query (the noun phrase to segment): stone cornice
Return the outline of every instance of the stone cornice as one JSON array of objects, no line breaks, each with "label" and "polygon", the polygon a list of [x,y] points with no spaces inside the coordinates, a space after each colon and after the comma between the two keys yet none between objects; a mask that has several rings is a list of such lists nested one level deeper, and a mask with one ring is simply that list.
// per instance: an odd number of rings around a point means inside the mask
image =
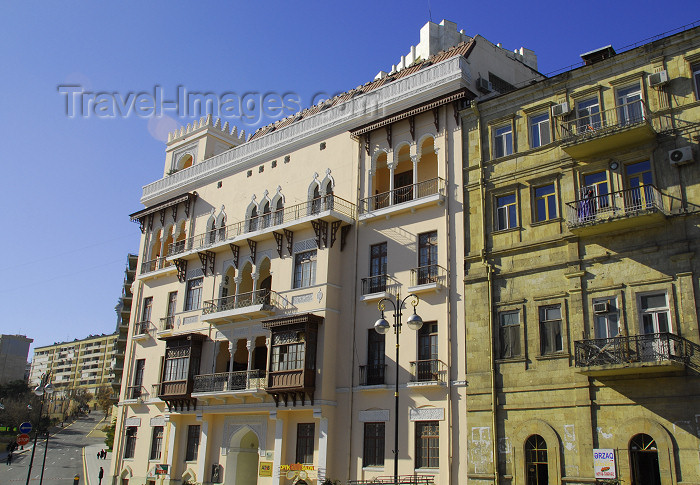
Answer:
[{"label": "stone cornice", "polygon": [[143,187],[141,202],[146,205],[152,205],[180,193],[203,185],[209,181],[254,166],[302,147],[411,107],[468,86],[471,79],[469,67],[464,57],[455,56],[337,105],[201,162]]}]

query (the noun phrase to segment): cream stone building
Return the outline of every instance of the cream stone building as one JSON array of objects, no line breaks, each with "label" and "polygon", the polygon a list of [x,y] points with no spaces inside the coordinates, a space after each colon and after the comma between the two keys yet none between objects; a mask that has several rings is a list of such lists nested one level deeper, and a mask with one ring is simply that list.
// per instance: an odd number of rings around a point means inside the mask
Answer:
[{"label": "cream stone building", "polygon": [[[699,484],[698,451],[700,447],[700,336],[698,326],[698,229],[700,201],[700,172],[698,146],[700,139],[700,27],[696,27],[616,54],[611,46],[581,55],[585,65],[492,99],[474,101],[462,114],[464,156],[465,283],[464,288],[467,363],[466,420],[459,432],[468,437],[464,481],[474,484],[594,483],[596,477],[614,477],[626,484]],[[596,467],[595,458],[608,460]]]},{"label": "cream stone building", "polygon": [[[440,25],[429,23],[421,31],[421,41],[388,72],[380,72],[374,80],[257,131],[250,137],[208,116],[169,135],[162,178],[144,187],[141,201],[146,207],[131,215],[142,231],[121,392],[111,473],[114,483],[136,485],[151,483],[302,484],[338,480],[370,481],[393,476],[394,424],[399,428],[399,473],[443,484],[457,483],[466,472],[467,437],[461,430],[467,413],[463,313],[462,135],[459,111],[479,95],[540,79],[534,54],[524,48],[512,53],[479,37],[470,37],[445,20]],[[403,325],[400,362],[394,360],[396,335],[380,336],[372,327],[381,314],[376,305],[384,297],[406,296],[415,293],[406,304],[404,320],[411,314],[412,304],[425,323],[417,333]],[[399,412],[393,410],[397,368],[400,391]]]}]

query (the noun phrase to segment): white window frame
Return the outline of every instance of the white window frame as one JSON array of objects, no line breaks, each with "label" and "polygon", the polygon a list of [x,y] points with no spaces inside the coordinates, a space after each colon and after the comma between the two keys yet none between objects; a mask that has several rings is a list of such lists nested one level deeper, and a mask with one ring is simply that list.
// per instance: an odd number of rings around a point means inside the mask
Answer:
[{"label": "white window frame", "polygon": [[695,63],[691,64],[691,73],[694,83],[694,89],[696,100],[700,101],[700,61]]},{"label": "white window frame", "polygon": [[[309,249],[311,250],[301,251],[294,254],[293,282],[292,283],[293,288],[304,288],[316,285],[317,258],[318,256],[317,249]],[[313,256],[306,260],[299,262],[297,258],[308,253],[313,253]],[[301,280],[297,282],[297,267],[300,263],[302,267],[302,273]]]},{"label": "white window frame", "polygon": [[[552,142],[551,129],[551,122],[548,112],[543,112],[529,117],[529,124],[530,146],[532,148],[536,148],[547,145]],[[536,145],[534,133],[537,133],[539,142]],[[543,133],[545,133],[547,138],[546,142],[543,142]]]},{"label": "white window frame", "polygon": [[[565,350],[565,334],[564,309],[564,305],[560,303],[553,303],[539,306],[538,309],[538,327],[540,339],[540,356],[546,356],[555,355],[563,353]],[[543,330],[547,332],[549,326],[546,324],[550,322],[559,322],[559,339],[560,349],[556,349],[556,342],[552,338],[551,351],[545,351],[543,344]],[[560,314],[559,319],[547,319],[547,310],[557,308],[558,308]]]},{"label": "white window frame", "polygon": [[504,157],[514,153],[513,129],[512,122],[504,125],[500,125],[493,128],[493,148],[494,158]]},{"label": "white window frame", "polygon": [[[606,339],[615,337],[620,334],[620,312],[617,303],[617,298],[613,296],[609,296],[607,297],[601,297],[592,299],[591,308],[593,315],[593,328],[595,339]],[[605,313],[595,313],[592,311],[594,304],[607,302],[609,306],[609,311]],[[605,319],[605,326],[606,334],[602,336],[599,330],[599,319]],[[611,331],[614,327],[615,332],[613,335]]]},{"label": "white window frame", "polygon": [[[521,340],[522,328],[522,321],[519,309],[514,309],[510,310],[502,310],[498,312],[499,340],[499,359],[515,359],[523,357],[523,346]],[[513,353],[510,355],[504,355],[504,344],[506,339],[503,336],[503,329],[517,327],[517,334],[515,337],[515,342],[511,341],[511,350],[515,343],[517,343],[518,349],[517,353]],[[503,325],[503,317],[506,315],[517,315],[517,324]],[[512,334],[516,332],[508,331],[509,337],[513,338]]]},{"label": "white window frame", "polygon": [[[519,227],[518,212],[518,199],[516,191],[495,196],[494,202],[495,208],[495,221],[496,231],[506,230]],[[500,199],[511,196],[514,198],[514,202],[500,205]],[[510,208],[513,207],[515,218],[514,222],[511,226],[510,217]],[[502,227],[500,223],[500,216],[503,210],[505,213],[504,226]]]},{"label": "white window frame", "polygon": [[[658,322],[658,315],[664,313],[666,314],[667,322],[667,332],[674,333],[670,309],[669,292],[665,290],[660,290],[656,291],[650,291],[637,294],[637,306],[639,314],[639,333],[644,335],[648,334],[644,329],[644,315],[652,315],[654,330],[652,333],[661,333],[657,331],[659,327]],[[665,299],[665,307],[655,307],[643,308],[642,303],[642,298],[659,295],[663,295]]]}]

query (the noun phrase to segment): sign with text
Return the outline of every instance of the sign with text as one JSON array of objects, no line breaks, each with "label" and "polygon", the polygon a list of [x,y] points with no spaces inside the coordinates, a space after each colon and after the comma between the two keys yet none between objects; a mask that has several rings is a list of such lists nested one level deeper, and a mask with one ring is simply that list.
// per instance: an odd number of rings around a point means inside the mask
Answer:
[{"label": "sign with text", "polygon": [[165,464],[156,464],[155,467],[155,474],[158,475],[167,475],[169,471],[169,465]]},{"label": "sign with text", "polygon": [[28,444],[30,440],[30,438],[28,434],[21,434],[19,435],[18,435],[16,440],[17,444],[23,446]]},{"label": "sign with text", "polygon": [[273,463],[271,462],[260,462],[259,467],[259,476],[262,477],[272,477]]},{"label": "sign with text", "polygon": [[593,449],[594,461],[595,478],[602,478],[607,479],[616,478],[615,456],[613,449]]}]

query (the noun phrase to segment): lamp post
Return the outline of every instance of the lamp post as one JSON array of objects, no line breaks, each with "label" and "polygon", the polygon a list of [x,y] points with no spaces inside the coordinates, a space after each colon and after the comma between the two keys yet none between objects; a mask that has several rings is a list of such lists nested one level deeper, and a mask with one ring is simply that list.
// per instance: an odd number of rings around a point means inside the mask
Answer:
[{"label": "lamp post", "polygon": [[393,328],[396,335],[396,354],[395,395],[395,419],[394,442],[394,483],[398,485],[398,458],[399,452],[398,448],[399,418],[399,339],[401,332],[402,323],[401,319],[403,306],[409,298],[414,298],[410,303],[413,307],[413,314],[407,319],[407,325],[413,330],[417,331],[422,327],[423,323],[421,317],[416,314],[416,307],[419,302],[419,298],[414,294],[409,294],[402,300],[399,293],[398,291],[395,300],[386,297],[381,299],[378,303],[378,307],[381,312],[381,318],[376,321],[373,328],[380,334],[384,335],[388,333],[390,328],[390,324],[384,317],[384,311],[387,302],[391,303],[394,311],[393,315],[394,321]]},{"label": "lamp post", "polygon": [[[54,391],[53,385],[49,382],[50,376],[50,371],[42,375],[41,382],[34,390],[34,394],[41,397],[39,415],[39,421],[36,428],[34,441],[26,481],[26,485],[29,485],[33,463],[37,442],[44,401],[47,394],[51,395]],[[43,473],[43,467],[42,469],[42,475]]]}]

